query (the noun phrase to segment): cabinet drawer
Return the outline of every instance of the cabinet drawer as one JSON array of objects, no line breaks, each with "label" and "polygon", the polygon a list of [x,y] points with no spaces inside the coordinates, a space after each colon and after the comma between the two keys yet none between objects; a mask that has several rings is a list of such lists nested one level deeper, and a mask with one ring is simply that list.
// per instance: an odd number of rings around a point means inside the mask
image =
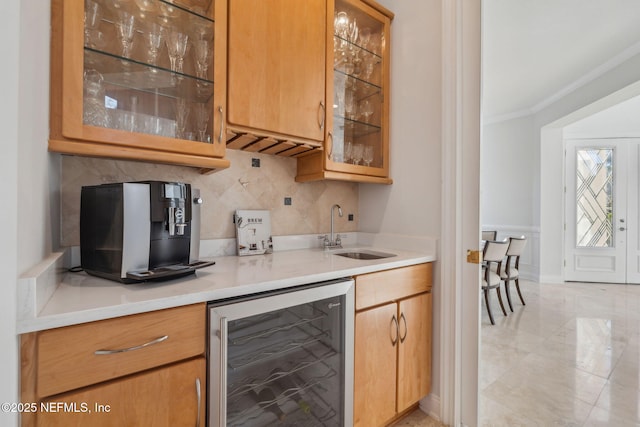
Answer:
[{"label": "cabinet drawer", "polygon": [[426,263],[407,267],[373,273],[357,276],[355,280],[356,284],[356,293],[355,300],[356,310],[360,310],[365,308],[408,297],[422,292],[429,291],[432,285],[432,263]]},{"label": "cabinet drawer", "polygon": [[195,356],[204,354],[206,334],[206,312],[205,303],[140,314],[44,331],[37,335],[37,396],[43,397],[70,390]]}]

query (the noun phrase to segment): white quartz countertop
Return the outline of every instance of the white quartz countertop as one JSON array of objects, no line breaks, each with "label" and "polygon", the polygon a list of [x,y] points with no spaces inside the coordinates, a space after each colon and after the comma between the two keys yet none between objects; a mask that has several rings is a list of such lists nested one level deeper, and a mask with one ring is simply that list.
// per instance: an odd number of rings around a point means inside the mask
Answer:
[{"label": "white quartz countertop", "polygon": [[84,273],[66,273],[40,311],[18,318],[18,333],[24,333],[139,313],[191,304],[218,300],[324,281],[434,261],[436,253],[402,251],[375,247],[359,249],[396,254],[392,257],[370,260],[351,259],[334,254],[354,250],[350,247],[337,251],[325,251],[321,249],[306,249],[275,252],[271,254],[241,257],[227,256],[213,258],[215,265],[198,270],[194,275],[163,282],[127,285],[91,276]]}]

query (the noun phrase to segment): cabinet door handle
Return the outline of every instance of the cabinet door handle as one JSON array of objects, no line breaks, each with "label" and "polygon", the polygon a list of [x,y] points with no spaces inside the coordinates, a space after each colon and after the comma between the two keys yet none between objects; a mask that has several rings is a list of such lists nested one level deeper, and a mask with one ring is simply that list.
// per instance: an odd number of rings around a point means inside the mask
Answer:
[{"label": "cabinet door handle", "polygon": [[404,325],[404,335],[400,337],[400,342],[403,343],[407,336],[408,331],[407,322],[404,313],[401,313],[400,318],[403,321]]},{"label": "cabinet door handle", "polygon": [[109,349],[97,350],[93,353],[96,355],[105,355],[114,354],[132,351],[138,350],[152,345],[160,343],[168,339],[170,337],[167,335],[165,335],[148,342],[140,345],[122,349]]},{"label": "cabinet door handle", "polygon": [[397,345],[399,334],[399,327],[397,319],[395,313],[392,317],[391,322],[392,325],[395,324],[395,327],[392,327],[392,333],[395,328],[395,338],[393,337],[393,333],[391,336],[391,341],[393,346]]},{"label": "cabinet door handle", "polygon": [[222,106],[219,106],[218,109],[219,114],[220,118],[220,131],[218,139],[218,142],[221,143],[223,142],[224,126],[224,115]]},{"label": "cabinet door handle", "polygon": [[195,383],[196,390],[197,404],[197,414],[195,427],[200,427],[201,402],[201,383],[199,378],[196,378]]},{"label": "cabinet door handle", "polygon": [[328,138],[330,141],[328,149],[327,154],[328,159],[331,160],[332,155],[333,143],[333,137],[332,132],[329,132],[328,134]]},{"label": "cabinet door handle", "polygon": [[320,101],[319,108],[319,113],[321,113],[321,116],[319,116],[319,128],[322,129],[324,128],[324,125],[326,117],[326,110],[325,106],[324,101]]}]

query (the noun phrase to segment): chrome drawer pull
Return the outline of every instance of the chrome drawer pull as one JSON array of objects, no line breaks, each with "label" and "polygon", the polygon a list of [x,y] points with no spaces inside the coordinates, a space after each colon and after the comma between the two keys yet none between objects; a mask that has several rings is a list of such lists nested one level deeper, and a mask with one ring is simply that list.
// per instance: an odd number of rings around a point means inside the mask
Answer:
[{"label": "chrome drawer pull", "polygon": [[151,345],[157,344],[166,340],[170,337],[166,335],[140,345],[128,348],[123,349],[107,350],[97,350],[93,353],[96,355],[103,355],[114,354],[132,351],[141,349]]},{"label": "chrome drawer pull", "polygon": [[399,335],[399,327],[397,319],[395,313],[392,317],[391,322],[391,324],[395,324],[395,327],[392,328],[392,332],[395,328],[395,338],[391,337],[391,340],[392,346],[395,346],[398,341]]},{"label": "chrome drawer pull", "polygon": [[200,423],[201,403],[201,386],[200,379],[196,377],[195,384],[196,388],[197,406],[197,410],[196,427],[200,427]]},{"label": "chrome drawer pull", "polygon": [[400,343],[403,343],[405,340],[407,336],[408,330],[406,318],[405,319],[404,313],[401,313],[400,319],[403,320],[405,332],[404,330],[404,335],[400,337]]}]

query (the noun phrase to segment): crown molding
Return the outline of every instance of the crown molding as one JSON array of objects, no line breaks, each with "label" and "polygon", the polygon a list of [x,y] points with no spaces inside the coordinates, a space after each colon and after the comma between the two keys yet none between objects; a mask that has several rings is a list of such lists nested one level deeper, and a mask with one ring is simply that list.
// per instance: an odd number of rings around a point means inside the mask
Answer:
[{"label": "crown molding", "polygon": [[536,114],[561,99],[578,89],[599,78],[640,53],[640,42],[638,42],[623,51],[590,71],[581,77],[540,102],[529,108],[503,114],[490,116],[483,118],[482,123],[486,125],[512,120],[530,115]]}]

